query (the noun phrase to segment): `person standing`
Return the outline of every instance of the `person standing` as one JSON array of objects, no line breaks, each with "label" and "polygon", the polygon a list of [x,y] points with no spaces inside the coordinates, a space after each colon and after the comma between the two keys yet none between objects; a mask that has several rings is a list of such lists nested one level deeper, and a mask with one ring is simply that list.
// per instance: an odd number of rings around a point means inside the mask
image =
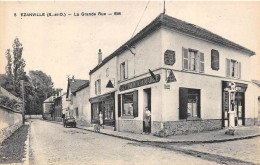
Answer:
[{"label": "person standing", "polygon": [[151,114],[150,109],[149,111],[148,107],[146,107],[145,110],[144,123],[145,121],[145,134],[149,134],[150,132],[150,128]]},{"label": "person standing", "polygon": [[101,111],[100,110],[99,117],[99,124],[101,128],[103,125],[103,115]]}]

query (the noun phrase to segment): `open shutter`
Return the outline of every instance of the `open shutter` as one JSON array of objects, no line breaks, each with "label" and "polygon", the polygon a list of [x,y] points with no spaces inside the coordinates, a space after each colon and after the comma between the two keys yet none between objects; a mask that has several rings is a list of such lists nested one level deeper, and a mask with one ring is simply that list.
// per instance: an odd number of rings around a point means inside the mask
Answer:
[{"label": "open shutter", "polygon": [[183,60],[183,70],[188,70],[188,49],[184,48],[182,48]]},{"label": "open shutter", "polygon": [[134,91],[133,94],[133,115],[134,117],[138,117],[138,91]]},{"label": "open shutter", "polygon": [[241,79],[241,62],[238,62],[238,78]]},{"label": "open shutter", "polygon": [[121,96],[122,95],[118,94],[118,117],[121,117]]},{"label": "open shutter", "polygon": [[199,57],[200,61],[199,59],[200,63],[200,68],[199,66],[200,72],[204,72],[204,53],[200,52],[199,51],[200,56]]},{"label": "open shutter", "polygon": [[128,60],[126,60],[125,63],[125,78],[128,78]]},{"label": "open shutter", "polygon": [[214,70],[219,70],[219,52],[216,50],[212,49],[211,52],[211,68]]},{"label": "open shutter", "polygon": [[226,59],[226,76],[229,77],[230,77],[230,59]]},{"label": "open shutter", "polygon": [[201,118],[201,91],[199,88],[198,93],[198,102],[197,109],[198,117]]},{"label": "open shutter", "polygon": [[188,94],[188,89],[186,88],[179,88],[179,119],[187,119],[187,110]]},{"label": "open shutter", "polygon": [[95,81],[95,93],[97,96],[97,81]]}]

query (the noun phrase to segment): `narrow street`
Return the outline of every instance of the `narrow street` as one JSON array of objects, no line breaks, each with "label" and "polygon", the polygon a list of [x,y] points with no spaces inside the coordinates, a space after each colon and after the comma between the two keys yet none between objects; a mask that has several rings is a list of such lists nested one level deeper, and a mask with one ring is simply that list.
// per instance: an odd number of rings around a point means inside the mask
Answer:
[{"label": "narrow street", "polygon": [[30,136],[30,164],[81,164],[200,164],[217,164],[212,162],[177,152],[153,146],[143,144],[101,134],[75,128],[65,128],[61,125],[41,120],[32,120]]}]

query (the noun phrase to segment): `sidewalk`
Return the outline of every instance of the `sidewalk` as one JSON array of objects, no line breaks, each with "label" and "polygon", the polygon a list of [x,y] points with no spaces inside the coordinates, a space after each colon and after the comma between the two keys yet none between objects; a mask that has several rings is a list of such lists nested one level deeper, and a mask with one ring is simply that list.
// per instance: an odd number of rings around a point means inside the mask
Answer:
[{"label": "sidewalk", "polygon": [[[244,127],[241,126],[236,128],[235,135],[226,135],[225,133],[225,129],[218,130],[214,131],[210,131],[198,133],[193,133],[185,135],[177,135],[166,137],[157,137],[152,135],[152,134],[148,135],[123,132],[114,131],[106,129],[100,129],[100,134],[103,134],[120,138],[139,142],[145,142],[166,143],[208,143],[221,142],[238,140],[251,138],[255,137],[260,136],[260,127],[258,126]],[[83,129],[85,130],[94,132],[94,131],[93,127],[91,127],[77,126],[78,129]],[[51,122],[63,125],[62,124],[61,122],[51,121],[49,122]]]}]

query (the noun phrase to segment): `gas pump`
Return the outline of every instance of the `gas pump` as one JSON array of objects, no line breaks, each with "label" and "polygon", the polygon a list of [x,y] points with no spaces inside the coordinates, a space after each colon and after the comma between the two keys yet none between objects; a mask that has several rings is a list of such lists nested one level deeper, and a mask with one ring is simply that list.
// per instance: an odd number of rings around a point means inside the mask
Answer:
[{"label": "gas pump", "polygon": [[226,88],[225,87],[224,91],[227,91],[229,95],[229,112],[228,110],[229,116],[229,126],[228,130],[226,130],[225,134],[227,134],[234,135],[235,127],[235,118],[236,114],[235,107],[235,98],[236,88],[236,84],[234,82],[230,82]]}]

